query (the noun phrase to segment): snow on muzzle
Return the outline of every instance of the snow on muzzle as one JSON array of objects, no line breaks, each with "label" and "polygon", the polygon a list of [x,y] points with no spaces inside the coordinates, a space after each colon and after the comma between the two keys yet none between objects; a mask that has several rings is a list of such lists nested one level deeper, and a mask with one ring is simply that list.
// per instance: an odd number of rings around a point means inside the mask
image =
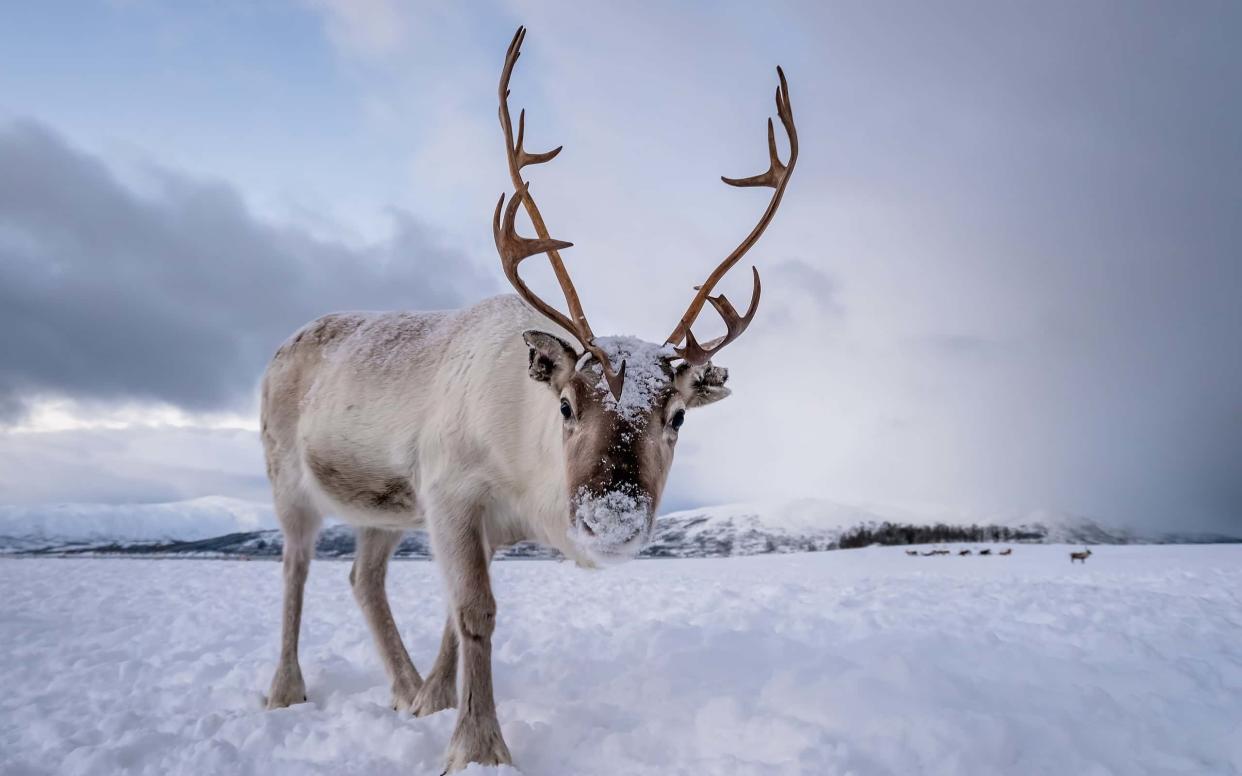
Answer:
[{"label": "snow on muzzle", "polygon": [[584,487],[580,489],[572,501],[573,523],[569,530],[569,538],[593,560],[602,565],[621,563],[637,555],[649,538],[653,521],[653,501],[644,494],[615,490],[597,494]]}]

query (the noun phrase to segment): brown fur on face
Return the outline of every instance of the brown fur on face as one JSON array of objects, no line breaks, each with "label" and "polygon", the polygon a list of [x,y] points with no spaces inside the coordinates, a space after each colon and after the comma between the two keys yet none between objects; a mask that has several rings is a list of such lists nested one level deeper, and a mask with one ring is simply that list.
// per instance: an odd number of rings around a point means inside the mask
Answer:
[{"label": "brown fur on face", "polygon": [[599,389],[598,374],[578,372],[562,392],[562,397],[568,399],[573,410],[573,418],[563,424],[563,439],[567,469],[566,473],[571,497],[583,490],[592,493],[623,492],[650,500],[652,514],[657,508],[672,462],[678,432],[668,427],[666,410],[670,401],[677,397],[671,382],[652,405],[652,411],[631,423],[607,406],[607,395]]}]

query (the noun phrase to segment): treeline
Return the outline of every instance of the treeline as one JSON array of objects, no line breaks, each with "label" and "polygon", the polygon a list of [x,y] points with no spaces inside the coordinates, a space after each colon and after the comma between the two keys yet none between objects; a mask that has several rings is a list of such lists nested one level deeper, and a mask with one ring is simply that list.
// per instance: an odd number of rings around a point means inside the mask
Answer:
[{"label": "treeline", "polygon": [[1041,541],[1045,536],[1040,532],[1027,529],[1016,529],[1005,526],[975,524],[968,526],[942,524],[925,525],[900,524],[887,522],[878,525],[858,526],[843,533],[838,541],[838,546],[842,549],[860,548],[876,544],[883,545],[902,545],[956,542],[972,542]]}]

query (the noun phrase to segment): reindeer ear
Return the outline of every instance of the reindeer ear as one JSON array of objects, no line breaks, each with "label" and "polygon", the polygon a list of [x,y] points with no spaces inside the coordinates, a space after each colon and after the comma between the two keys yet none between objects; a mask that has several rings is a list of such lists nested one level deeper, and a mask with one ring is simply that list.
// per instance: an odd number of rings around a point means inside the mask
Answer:
[{"label": "reindeer ear", "polygon": [[725,398],[731,394],[731,390],[725,386],[728,376],[728,369],[714,366],[709,362],[699,367],[684,363],[677,368],[674,379],[675,386],[689,408],[704,406]]},{"label": "reindeer ear", "polygon": [[567,343],[554,335],[536,330],[529,330],[523,333],[523,338],[529,349],[528,374],[534,380],[550,384],[558,393],[573,373],[578,356],[575,350]]}]

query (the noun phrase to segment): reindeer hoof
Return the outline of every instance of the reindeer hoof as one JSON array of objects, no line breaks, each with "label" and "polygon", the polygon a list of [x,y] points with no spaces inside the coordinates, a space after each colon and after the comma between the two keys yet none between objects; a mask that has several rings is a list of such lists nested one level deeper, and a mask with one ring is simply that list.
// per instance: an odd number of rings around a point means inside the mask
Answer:
[{"label": "reindeer hoof", "polygon": [[403,711],[410,710],[419,694],[421,683],[416,683],[406,682],[404,683],[394,683],[392,690],[392,698],[390,706],[395,711]]},{"label": "reindeer hoof", "polygon": [[411,712],[418,717],[426,716],[442,710],[455,707],[457,703],[455,683],[434,678],[429,678],[422,686],[410,707]]},{"label": "reindeer hoof", "polygon": [[303,688],[285,688],[273,686],[268,695],[265,706],[269,710],[284,708],[298,704],[308,702],[308,696]]},{"label": "reindeer hoof", "polygon": [[450,742],[445,769],[445,773],[452,773],[460,770],[473,763],[484,765],[512,765],[512,759],[501,734],[498,722],[494,717],[490,719],[460,718]]},{"label": "reindeer hoof", "polygon": [[266,708],[270,710],[283,708],[308,701],[306,687],[299,668],[295,665],[288,667],[279,667],[273,679],[266,702]]}]

